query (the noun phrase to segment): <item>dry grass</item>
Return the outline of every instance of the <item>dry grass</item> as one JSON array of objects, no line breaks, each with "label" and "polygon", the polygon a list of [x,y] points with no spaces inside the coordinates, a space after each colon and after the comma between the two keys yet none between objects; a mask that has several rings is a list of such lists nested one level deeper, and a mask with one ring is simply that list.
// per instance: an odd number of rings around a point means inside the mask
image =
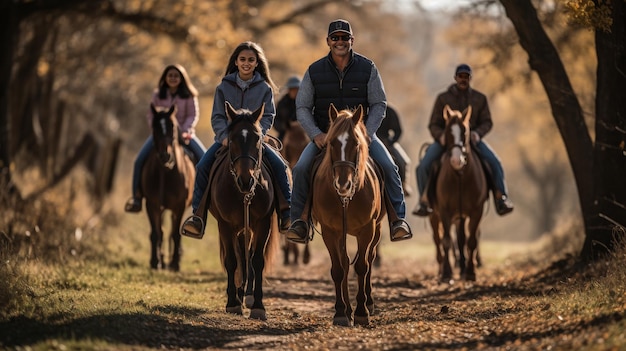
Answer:
[{"label": "dry grass", "polygon": [[382,248],[382,267],[374,269],[373,282],[378,311],[368,327],[343,328],[332,326],[334,293],[330,280],[327,253],[319,236],[312,242],[313,260],[307,267],[279,266],[266,278],[265,291],[268,322],[260,322],[225,314],[225,276],[219,263],[218,245],[213,222],[203,241],[183,239],[184,251],[180,274],[148,269],[148,230],[145,215],[111,214],[78,231],[71,218],[58,212],[62,207],[40,202],[36,212],[16,204],[10,222],[0,222],[4,237],[20,242],[18,251],[6,238],[1,251],[0,284],[0,349],[58,350],[251,349],[311,350],[324,349],[425,349],[598,350],[623,349],[626,345],[624,316],[626,312],[626,249],[619,250],[608,259],[584,266],[575,259],[582,239],[582,230],[575,224],[529,245],[482,241],[481,253],[485,262],[475,283],[440,284],[437,280],[432,245],[428,238],[417,238],[399,245],[384,238]]}]

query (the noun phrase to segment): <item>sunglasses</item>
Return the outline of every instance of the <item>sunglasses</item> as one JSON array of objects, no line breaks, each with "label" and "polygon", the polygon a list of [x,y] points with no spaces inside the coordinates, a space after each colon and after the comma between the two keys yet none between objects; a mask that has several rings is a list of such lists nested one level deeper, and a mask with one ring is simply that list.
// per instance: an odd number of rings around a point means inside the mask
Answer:
[{"label": "sunglasses", "polygon": [[331,41],[336,41],[334,42],[341,40],[345,42],[348,42],[351,38],[352,40],[352,36],[348,35],[339,36],[333,35],[335,36],[330,36]]}]

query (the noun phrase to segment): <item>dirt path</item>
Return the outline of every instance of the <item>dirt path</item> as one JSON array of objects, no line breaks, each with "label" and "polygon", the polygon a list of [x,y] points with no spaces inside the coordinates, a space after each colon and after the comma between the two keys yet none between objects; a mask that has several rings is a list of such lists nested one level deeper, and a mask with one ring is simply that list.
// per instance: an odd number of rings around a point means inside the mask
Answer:
[{"label": "dirt path", "polygon": [[[549,349],[576,349],[601,336],[604,325],[611,323],[614,317],[608,316],[604,321],[564,320],[544,298],[556,292],[559,280],[575,273],[573,260],[564,260],[551,268],[527,266],[488,266],[480,268],[478,281],[474,283],[456,282],[442,285],[436,280],[436,265],[417,260],[390,259],[373,272],[373,292],[376,303],[376,311],[368,327],[338,327],[332,325],[334,294],[326,256],[317,251],[313,261],[307,266],[277,266],[267,279],[265,292],[268,321],[260,322],[237,318],[229,319],[229,327],[236,335],[231,334],[216,343],[219,349],[375,350],[436,349],[500,349],[504,348],[524,350]],[[224,329],[223,321],[214,327]],[[351,295],[357,291],[352,283]],[[204,320],[211,325],[217,321]]]}]

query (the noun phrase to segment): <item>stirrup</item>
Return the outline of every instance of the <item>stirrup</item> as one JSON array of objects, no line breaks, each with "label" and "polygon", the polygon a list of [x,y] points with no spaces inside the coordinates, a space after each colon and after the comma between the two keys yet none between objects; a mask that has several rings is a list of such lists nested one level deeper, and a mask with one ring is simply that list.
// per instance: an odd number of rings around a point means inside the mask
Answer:
[{"label": "stirrup", "polygon": [[202,239],[204,235],[204,222],[200,216],[192,215],[184,222],[181,228],[181,234],[191,238],[198,239]]},{"label": "stirrup", "polygon": [[[403,220],[398,220],[392,224],[391,232],[390,235],[390,239],[392,242],[401,241],[405,240],[410,239],[414,236],[413,235],[409,226],[407,222]],[[407,232],[403,235],[398,237],[395,236],[395,232],[400,229],[401,229]]]},{"label": "stirrup", "polygon": [[[292,223],[285,235],[287,239],[295,243],[302,244],[307,244],[309,240],[309,228],[308,224],[304,221],[299,219]],[[306,231],[302,234],[301,231]]]}]

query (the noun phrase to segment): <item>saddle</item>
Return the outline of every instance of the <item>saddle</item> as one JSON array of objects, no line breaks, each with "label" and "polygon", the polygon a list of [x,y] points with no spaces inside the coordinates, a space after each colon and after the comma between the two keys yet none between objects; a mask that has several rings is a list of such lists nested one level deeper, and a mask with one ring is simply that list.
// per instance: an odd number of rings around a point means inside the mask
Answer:
[{"label": "saddle", "polygon": [[[385,185],[385,175],[382,168],[378,162],[370,156],[369,160],[372,164],[375,172],[379,180],[380,190],[383,195],[388,213],[391,211],[393,212],[393,207],[390,201],[389,197],[386,193],[384,183]],[[309,191],[303,212],[303,220],[312,224],[312,201],[314,194],[313,187],[309,185]],[[307,182],[312,185],[317,171],[324,157],[326,148],[324,147],[317,154],[311,166],[311,175]],[[311,230],[313,226],[309,224],[309,230]],[[397,215],[394,215],[394,222],[396,219]],[[389,218],[392,217],[388,215]]]},{"label": "saddle", "polygon": [[[209,207],[210,193],[210,186],[218,171],[227,158],[228,154],[228,148],[222,145],[215,154],[215,160],[209,172],[207,187],[200,202],[196,215],[200,216],[206,224],[207,211]],[[280,213],[280,209],[283,201],[287,202],[283,197],[278,187],[279,186],[274,186],[274,199],[275,197],[274,205],[278,213]],[[266,158],[262,158],[262,168],[269,174],[271,179],[276,179],[273,173],[272,167],[267,162]],[[267,184],[268,180],[263,178],[263,172],[261,172],[260,177],[260,185]],[[265,148],[270,146],[264,142]]]},{"label": "saddle", "polygon": [[[432,207],[436,202],[436,185],[439,171],[441,167],[441,158],[438,158],[432,165],[426,186],[425,191],[428,201]],[[495,184],[493,180],[493,173],[490,166],[484,159],[478,150],[473,143],[470,143],[472,150],[478,157],[482,166],[484,173],[486,177],[487,183],[488,188],[493,192],[495,192]]]}]

